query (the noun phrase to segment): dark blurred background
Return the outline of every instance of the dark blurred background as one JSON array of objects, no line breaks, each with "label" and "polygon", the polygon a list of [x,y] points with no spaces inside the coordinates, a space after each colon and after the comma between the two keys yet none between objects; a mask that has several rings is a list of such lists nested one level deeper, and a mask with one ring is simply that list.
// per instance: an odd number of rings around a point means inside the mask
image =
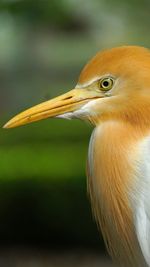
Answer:
[{"label": "dark blurred background", "polygon": [[[90,206],[87,196],[86,187],[85,165],[90,135],[92,131],[92,127],[79,121],[66,121],[53,119],[39,122],[34,124],[11,130],[0,130],[0,266],[10,267],[14,266],[29,267],[85,267],[112,266],[105,251],[103,242],[92,217]],[[115,0],[82,0],[0,0],[0,103],[1,125],[17,113],[26,108],[73,88],[76,83],[80,71],[89,58],[95,54],[99,49],[128,44],[141,45],[149,47],[150,43],[150,18],[149,14],[150,6],[150,1],[130,0],[123,1]]]}]

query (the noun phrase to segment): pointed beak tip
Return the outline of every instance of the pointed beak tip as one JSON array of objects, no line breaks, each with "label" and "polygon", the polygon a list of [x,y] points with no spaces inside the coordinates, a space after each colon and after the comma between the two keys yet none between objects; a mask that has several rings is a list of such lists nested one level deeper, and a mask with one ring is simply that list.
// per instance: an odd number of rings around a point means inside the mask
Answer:
[{"label": "pointed beak tip", "polygon": [[8,125],[7,127],[7,123],[1,127],[4,129],[7,129]]},{"label": "pointed beak tip", "polygon": [[11,128],[9,124],[10,123],[7,123],[3,126],[1,127],[4,129],[6,129]]},{"label": "pointed beak tip", "polygon": [[10,120],[1,127],[4,129],[14,128],[15,127],[14,123]]}]

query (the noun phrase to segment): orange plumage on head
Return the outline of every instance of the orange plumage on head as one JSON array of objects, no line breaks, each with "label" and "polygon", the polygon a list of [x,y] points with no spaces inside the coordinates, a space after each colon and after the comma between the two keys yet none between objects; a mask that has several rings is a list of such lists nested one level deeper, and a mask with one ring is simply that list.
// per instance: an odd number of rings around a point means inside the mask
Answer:
[{"label": "orange plumage on head", "polygon": [[[127,121],[131,121],[134,125],[137,121],[139,127],[149,124],[149,116],[146,114],[150,112],[149,102],[150,100],[149,87],[150,89],[150,77],[149,73],[150,69],[150,52],[147,48],[132,46],[123,46],[100,52],[84,67],[80,75],[78,83],[81,87],[89,81],[107,75],[114,75],[117,79],[117,83],[118,83],[114,89],[116,97],[119,91],[119,96],[110,101],[109,99],[105,99],[102,104],[104,107],[103,114],[99,114],[97,109],[97,116],[100,120],[110,117],[110,119],[114,117],[124,119]],[[139,116],[143,117],[142,118],[141,124],[138,123]],[[103,107],[99,106],[101,113]],[[98,109],[98,105],[94,107]]]},{"label": "orange plumage on head", "polygon": [[5,128],[10,128],[42,119],[50,117],[69,118],[78,118],[92,122],[95,128],[91,138],[88,157],[88,189],[92,204],[93,211],[97,222],[101,228],[107,248],[114,259],[119,261],[121,266],[150,266],[150,168],[150,132],[150,54],[149,50],[142,47],[130,46],[125,46],[104,51],[97,54],[84,68],[80,75],[78,83],[75,89],[63,95],[36,106],[16,116],[5,125]]}]

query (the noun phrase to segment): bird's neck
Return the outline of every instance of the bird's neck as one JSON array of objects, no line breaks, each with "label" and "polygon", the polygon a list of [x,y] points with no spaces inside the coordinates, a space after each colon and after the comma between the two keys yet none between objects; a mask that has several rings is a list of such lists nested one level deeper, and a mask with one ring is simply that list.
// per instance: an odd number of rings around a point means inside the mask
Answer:
[{"label": "bird's neck", "polygon": [[115,121],[109,121],[97,126],[91,138],[89,150],[88,165],[88,187],[93,208],[97,223],[101,227],[105,241],[109,251],[114,258],[120,257],[120,261],[122,261],[122,255],[126,255],[129,262],[129,254],[133,259],[133,250],[141,250],[133,246],[137,243],[134,230],[132,206],[132,193],[135,186],[136,178],[136,164],[139,152],[138,145],[141,139],[141,135],[132,127],[123,123]]}]

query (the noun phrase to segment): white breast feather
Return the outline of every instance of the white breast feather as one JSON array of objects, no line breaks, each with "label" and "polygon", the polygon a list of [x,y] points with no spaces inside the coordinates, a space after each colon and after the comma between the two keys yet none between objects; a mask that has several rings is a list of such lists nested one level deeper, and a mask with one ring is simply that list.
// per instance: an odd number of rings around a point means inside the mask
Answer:
[{"label": "white breast feather", "polygon": [[136,204],[134,208],[135,212],[135,223],[136,231],[140,246],[143,254],[148,265],[149,267],[150,265],[150,138],[146,138],[142,144],[140,145],[140,149],[141,153],[138,164],[139,173],[138,176],[139,176],[137,181]]}]

